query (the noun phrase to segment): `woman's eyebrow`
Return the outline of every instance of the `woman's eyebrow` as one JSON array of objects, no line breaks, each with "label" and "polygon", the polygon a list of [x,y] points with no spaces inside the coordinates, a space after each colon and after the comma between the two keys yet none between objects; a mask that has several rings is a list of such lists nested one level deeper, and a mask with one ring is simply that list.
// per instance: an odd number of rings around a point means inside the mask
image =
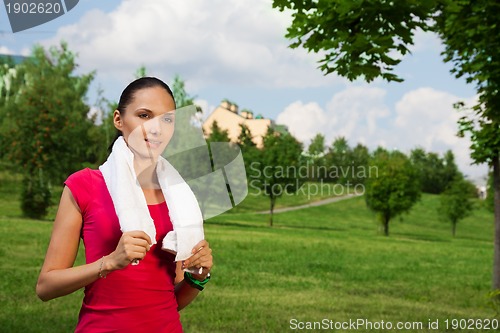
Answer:
[{"label": "woman's eyebrow", "polygon": [[[143,107],[141,107],[137,109],[133,112],[139,112],[143,111],[154,115],[155,113],[151,110],[147,108]],[[161,113],[155,116],[167,115],[170,116],[175,116],[175,110],[171,110],[171,111]]]},{"label": "woman's eyebrow", "polygon": [[149,109],[141,107],[141,108],[136,109],[135,112],[142,111],[148,112],[149,113],[153,113],[153,111]]}]

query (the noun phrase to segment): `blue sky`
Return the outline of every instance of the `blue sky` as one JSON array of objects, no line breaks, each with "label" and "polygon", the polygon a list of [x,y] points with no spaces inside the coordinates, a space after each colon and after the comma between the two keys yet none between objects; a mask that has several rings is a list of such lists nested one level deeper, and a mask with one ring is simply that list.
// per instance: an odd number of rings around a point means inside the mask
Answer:
[{"label": "blue sky", "polygon": [[102,88],[107,99],[117,100],[121,91],[133,77],[135,70],[144,64],[149,73],[170,82],[176,73],[186,81],[188,92],[196,96],[205,113],[211,112],[223,98],[227,98],[246,108],[287,125],[292,133],[307,145],[316,133],[323,133],[330,144],[336,137],[345,136],[352,146],[360,142],[373,149],[379,145],[406,152],[418,146],[430,151],[442,153],[448,149],[453,150],[460,168],[473,180],[480,181],[487,172],[486,166],[471,166],[468,148],[469,140],[456,137],[458,114],[452,108],[452,103],[459,100],[470,102],[475,98],[474,86],[466,85],[463,79],[456,79],[449,73],[450,65],[444,64],[440,55],[442,47],[437,36],[417,32],[412,54],[405,57],[396,70],[406,82],[389,84],[379,80],[369,84],[360,81],[350,82],[334,75],[324,76],[317,68],[319,56],[300,49],[290,49],[284,35],[291,16],[273,9],[270,0],[243,1],[237,0],[195,0],[175,1],[167,0],[117,1],[80,0],[77,6],[66,14],[48,23],[16,34],[12,34],[4,6],[0,11],[0,53],[29,54],[34,42],[46,46],[58,44],[60,40],[66,40],[71,50],[77,52],[81,72],[97,71],[97,76],[89,96],[89,103],[94,102],[98,86]]}]

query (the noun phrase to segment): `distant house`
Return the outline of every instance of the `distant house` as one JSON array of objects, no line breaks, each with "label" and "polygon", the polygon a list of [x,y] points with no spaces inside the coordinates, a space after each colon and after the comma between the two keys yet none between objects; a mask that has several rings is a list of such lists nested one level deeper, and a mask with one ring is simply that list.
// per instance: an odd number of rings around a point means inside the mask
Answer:
[{"label": "distant house", "polygon": [[240,124],[243,124],[248,127],[252,135],[252,140],[259,148],[262,147],[263,141],[262,139],[270,126],[281,132],[287,129],[282,125],[277,125],[270,119],[265,118],[261,115],[254,116],[252,111],[244,109],[240,112],[237,105],[226,100],[224,100],[207,118],[202,125],[205,135],[210,135],[212,125],[215,120],[218,126],[223,129],[228,131],[228,135],[231,141],[236,142],[240,133]]}]

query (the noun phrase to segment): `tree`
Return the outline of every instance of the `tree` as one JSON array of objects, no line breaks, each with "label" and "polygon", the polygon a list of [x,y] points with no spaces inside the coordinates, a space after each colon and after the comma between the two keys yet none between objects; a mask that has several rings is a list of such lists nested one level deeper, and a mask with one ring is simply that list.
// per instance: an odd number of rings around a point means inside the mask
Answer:
[{"label": "tree", "polygon": [[93,124],[87,116],[89,109],[85,102],[86,93],[94,75],[93,73],[80,75],[75,74],[77,66],[74,55],[63,42],[59,47],[51,47],[47,52],[42,46],[35,46],[30,57],[16,67],[17,72],[22,75],[22,81],[15,95],[6,102],[4,114],[10,125],[9,129],[4,132],[8,157],[23,174],[22,208],[24,214],[30,217],[39,218],[44,216],[50,203],[50,182],[59,183],[69,174],[81,168],[83,162],[87,160],[85,147],[90,144],[88,133]]},{"label": "tree", "polygon": [[486,190],[486,194],[485,205],[486,207],[489,211],[494,213],[495,205],[494,199],[493,180],[493,176],[491,172],[490,172],[487,178]]},{"label": "tree", "polygon": [[311,141],[311,142],[308,148],[308,154],[314,158],[321,158],[325,151],[325,136],[320,133],[319,133],[315,135],[315,136]]},{"label": "tree", "polygon": [[97,110],[98,113],[93,114],[90,119],[94,125],[88,130],[88,136],[90,140],[90,144],[86,148],[87,161],[84,165],[91,168],[95,168],[105,162],[110,152],[116,136],[118,132],[113,123],[113,113],[117,108],[117,103],[112,102],[102,97],[100,97],[94,106]]},{"label": "tree", "polygon": [[352,166],[354,169],[353,176],[351,180],[354,185],[359,184],[364,184],[365,180],[369,176],[369,172],[368,168],[370,155],[369,151],[367,147],[363,145],[358,143],[352,150]]},{"label": "tree", "polygon": [[[210,128],[210,133],[207,138],[208,145],[209,161],[214,165],[214,156],[213,145],[210,143],[215,143],[215,144],[224,142],[229,143],[230,139],[228,135],[228,131],[219,127],[217,121],[213,121]],[[221,160],[230,161],[227,154],[232,155],[229,151],[224,150],[222,153],[220,151],[219,153]],[[226,187],[229,194],[231,190],[229,186]]]},{"label": "tree", "polygon": [[437,153],[431,152],[426,152],[421,147],[411,150],[410,159],[412,163],[418,171],[421,184],[421,189],[423,193],[439,194],[443,192],[456,177],[463,177],[455,163],[453,153],[449,150],[445,153],[442,159]]},{"label": "tree", "polygon": [[417,148],[412,150],[410,155],[410,159],[412,163],[418,171],[422,192],[436,194],[443,192],[446,186],[443,172],[444,170],[444,165],[443,161],[438,154],[431,152],[426,152],[421,148]]},{"label": "tree", "polygon": [[239,124],[240,129],[240,133],[237,140],[238,145],[243,149],[246,148],[256,147],[256,145],[253,141],[253,136],[250,130],[245,124],[241,123],[242,124]]},{"label": "tree", "polygon": [[228,135],[228,131],[225,129],[220,128],[217,122],[217,121],[214,120],[210,127],[210,132],[207,138],[208,143],[209,142],[229,142],[230,140]]},{"label": "tree", "polygon": [[185,88],[185,82],[180,76],[176,74],[173,81],[172,86],[172,90],[176,104],[176,108],[180,108],[191,105],[195,105],[198,111],[201,112],[201,108],[194,103],[196,96],[192,96],[188,94]]},{"label": "tree", "polygon": [[352,151],[345,137],[337,137],[333,142],[331,146],[328,150],[328,152],[325,158],[327,165],[333,167],[337,171],[332,173],[333,177],[332,181],[333,180],[341,184],[347,184],[349,176],[352,165]]},{"label": "tree", "polygon": [[302,163],[307,169],[307,177],[306,177],[308,181],[322,181],[328,178],[328,169],[326,165],[325,150],[326,150],[325,139],[324,135],[318,132],[312,139],[308,147],[306,152],[303,153],[302,159]]},{"label": "tree", "polygon": [[294,194],[302,185],[302,180],[297,169],[300,165],[300,158],[302,151],[302,144],[298,141],[290,134],[283,134],[275,131],[270,126],[263,140],[263,148],[259,151],[260,153],[252,167],[253,173],[248,176],[251,178],[251,186],[256,186],[260,188],[263,194],[269,198],[270,202],[270,208],[269,225],[273,226],[273,216],[275,204],[277,199],[285,194]]},{"label": "tree", "polygon": [[242,123],[238,126],[240,126],[240,133],[237,140],[237,143],[240,148],[242,153],[246,171],[247,179],[250,180],[249,177],[251,173],[251,166],[252,162],[257,161],[259,157],[260,152],[256,145],[252,140],[253,136],[250,130],[246,125]]},{"label": "tree", "polygon": [[147,75],[147,70],[145,66],[143,65],[142,65],[136,70],[135,74],[135,78],[137,79],[148,76]]},{"label": "tree", "polygon": [[470,215],[473,209],[473,204],[470,198],[474,197],[475,187],[472,183],[458,176],[443,193],[440,198],[440,205],[438,210],[441,215],[446,221],[451,222],[452,228],[452,234],[454,238],[456,234],[456,226],[459,221]]},{"label": "tree", "polygon": [[400,77],[392,73],[393,69],[401,60],[400,56],[409,53],[409,47],[413,42],[414,31],[419,28],[425,31],[432,29],[428,22],[439,8],[438,1],[401,1],[397,2],[362,0],[357,1],[343,0],[332,1],[328,0],[273,0],[273,6],[281,10],[290,9],[293,13],[293,23],[288,27],[286,37],[292,40],[291,48],[302,46],[309,51],[326,53],[324,58],[320,60],[320,68],[326,74],[334,72],[351,80],[363,76],[369,82],[380,76],[389,81],[403,81]]},{"label": "tree", "polygon": [[444,176],[446,187],[458,177],[459,178],[463,178],[463,174],[459,171],[458,166],[457,166],[455,161],[455,157],[452,151],[451,150],[447,150],[444,155],[443,157],[444,165]]},{"label": "tree", "polygon": [[400,77],[393,73],[394,66],[398,64],[414,42],[414,32],[418,29],[437,33],[446,47],[442,55],[444,60],[453,64],[451,71],[457,78],[465,78],[468,83],[475,84],[479,101],[470,109],[465,108],[463,103],[456,104],[456,109],[471,112],[463,116],[459,122],[461,135],[470,135],[472,140],[471,155],[475,163],[487,163],[492,168],[495,209],[495,230],[493,274],[492,283],[493,289],[500,289],[500,93],[500,57],[497,51],[500,47],[500,27],[498,15],[500,4],[497,0],[467,0],[383,1],[361,0],[357,1],[341,0],[332,1],[324,0],[273,0],[273,6],[282,10],[289,9],[293,11],[293,20],[288,30],[286,37],[292,40],[292,47],[302,46],[311,52],[325,52],[325,57],[320,61],[322,70],[327,74],[334,72],[351,80],[362,77],[369,82],[378,77],[391,81],[402,81]]},{"label": "tree", "polygon": [[383,226],[385,236],[389,236],[389,223],[391,219],[403,213],[408,212],[411,208],[420,198],[420,186],[418,174],[408,158],[403,154],[397,151],[389,152],[382,150],[378,150],[370,162],[370,167],[377,167],[377,175],[367,178],[365,182],[365,200],[368,207],[372,210],[377,213]]}]

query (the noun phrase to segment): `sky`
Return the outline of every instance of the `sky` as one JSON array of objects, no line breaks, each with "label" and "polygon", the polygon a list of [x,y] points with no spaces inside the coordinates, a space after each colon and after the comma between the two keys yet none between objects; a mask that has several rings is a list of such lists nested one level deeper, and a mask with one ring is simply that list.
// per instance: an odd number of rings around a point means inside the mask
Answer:
[{"label": "sky", "polygon": [[328,145],[337,137],[344,136],[352,147],[361,142],[372,150],[379,146],[408,153],[416,147],[441,154],[450,149],[454,152],[459,169],[476,183],[483,183],[488,170],[485,165],[471,165],[469,138],[457,138],[457,120],[461,115],[451,107],[457,101],[473,102],[476,97],[474,86],[466,84],[464,79],[457,79],[450,73],[451,65],[443,63],[441,54],[443,47],[436,35],[417,31],[411,54],[404,57],[394,71],[406,81],[402,83],[390,83],[380,80],[368,84],[360,80],[351,82],[334,74],[325,76],[318,68],[319,55],[300,49],[291,49],[284,36],[292,14],[272,9],[272,0],[243,1],[239,0],[144,0],[140,1],[124,0],[81,0],[72,10],[50,22],[18,33],[13,33],[8,21],[5,7],[0,8],[0,53],[28,55],[35,43],[48,47],[66,40],[70,49],[78,54],[79,73],[96,72],[96,77],[89,93],[88,103],[96,103],[98,90],[102,88],[104,97],[116,102],[122,90],[134,77],[135,70],[145,65],[148,75],[157,76],[170,84],[177,73],[185,82],[188,93],[195,96],[206,117],[225,98],[237,103],[241,109],[245,108],[288,126],[290,132],[307,146],[317,133],[323,134]]}]

